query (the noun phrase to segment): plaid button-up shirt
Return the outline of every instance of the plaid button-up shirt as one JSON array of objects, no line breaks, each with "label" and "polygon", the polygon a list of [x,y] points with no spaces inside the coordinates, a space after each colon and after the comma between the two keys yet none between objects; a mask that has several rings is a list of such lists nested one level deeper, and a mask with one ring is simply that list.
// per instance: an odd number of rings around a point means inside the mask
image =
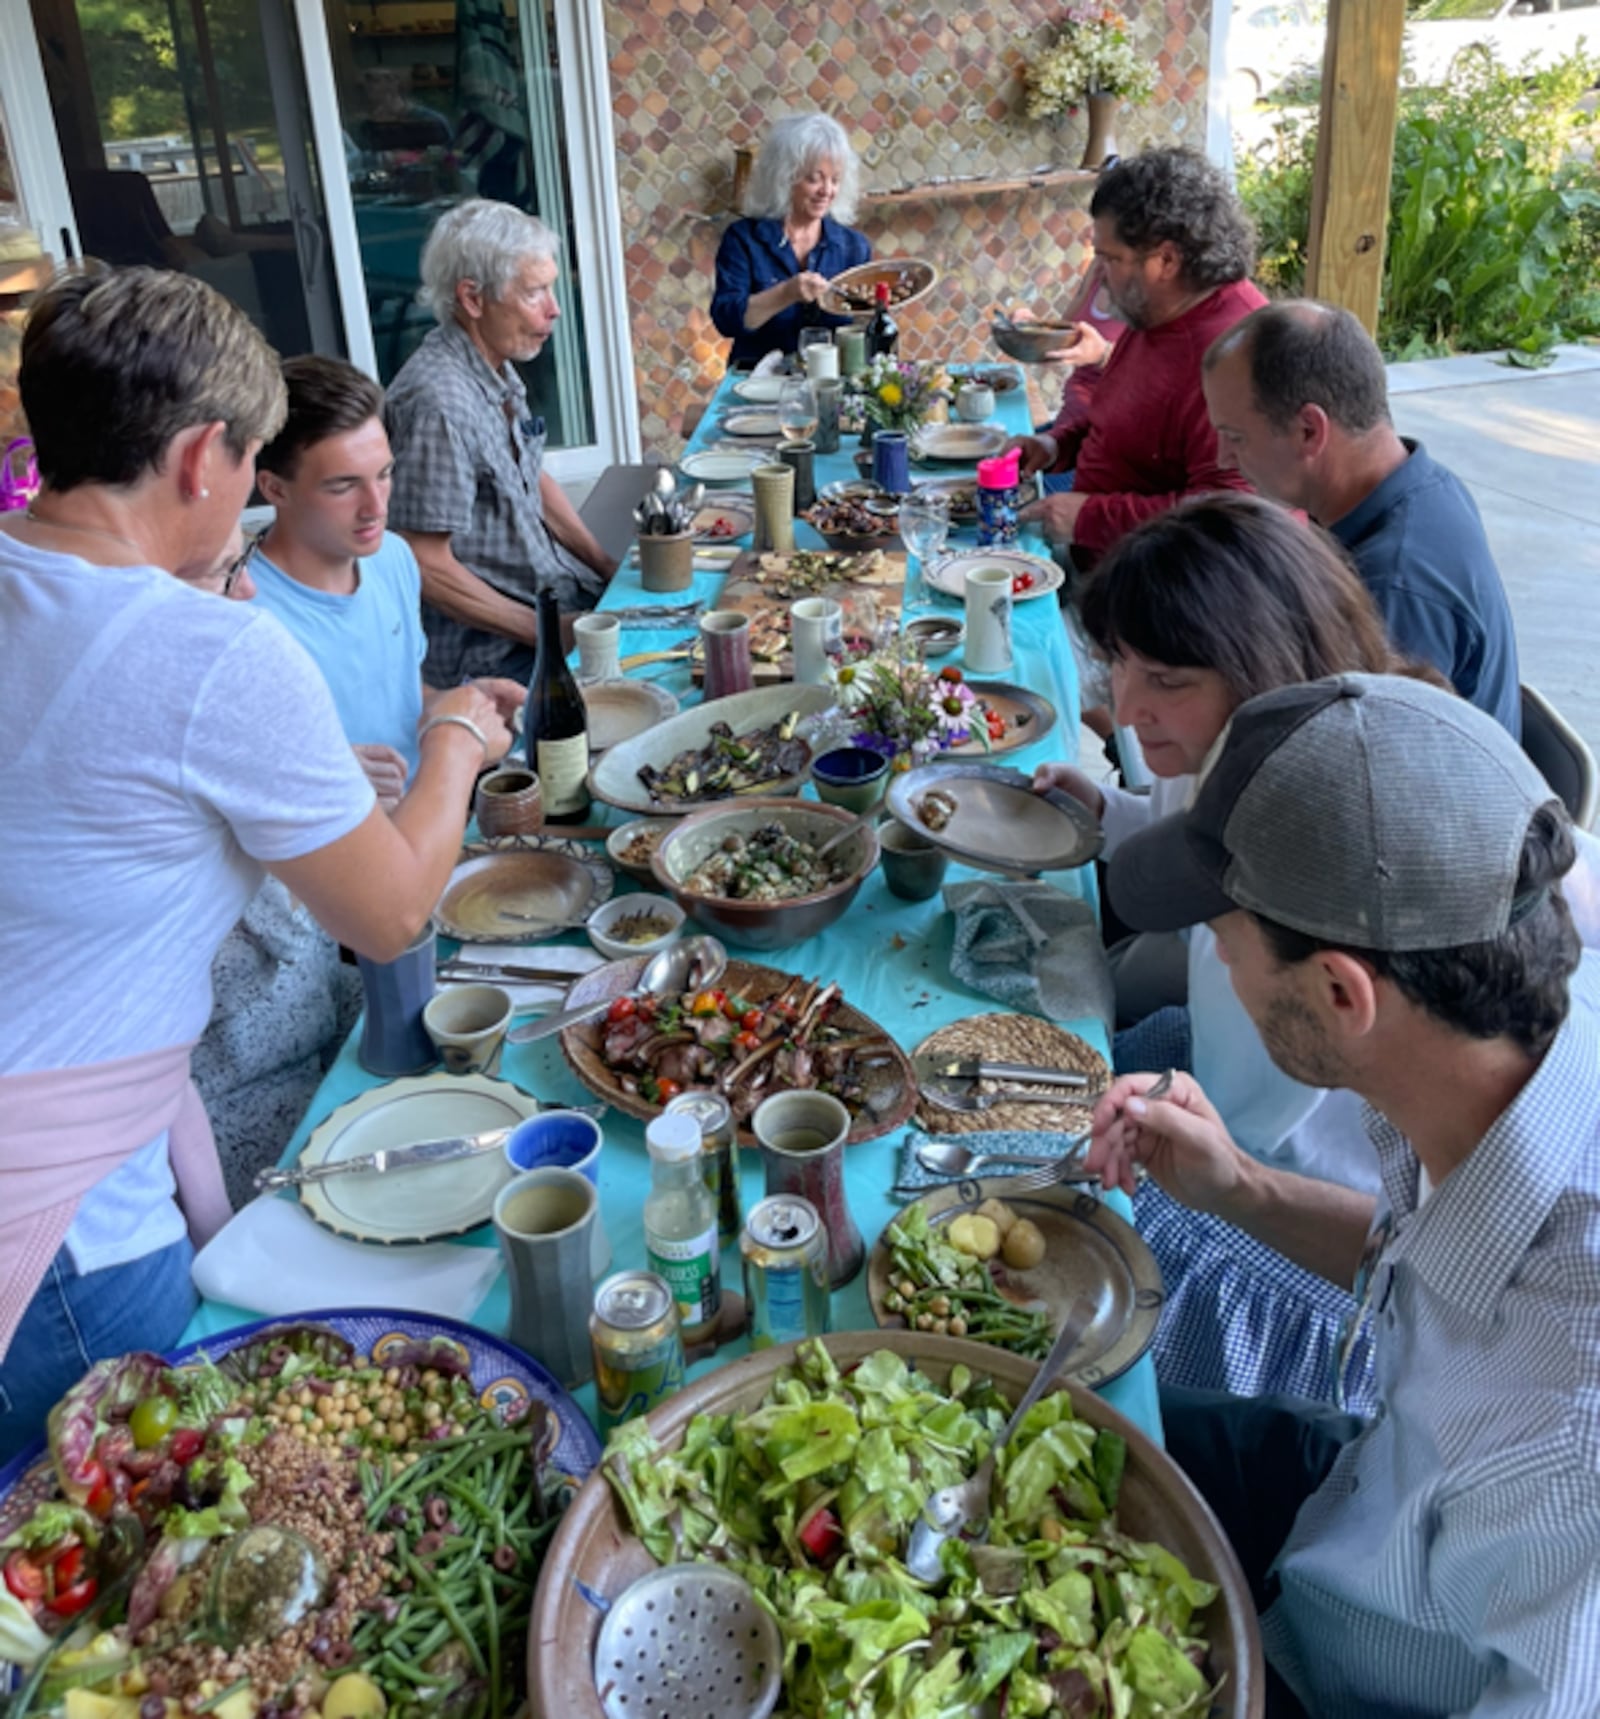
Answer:
[{"label": "plaid button-up shirt", "polygon": [[1262,1622],[1268,1654],[1317,1719],[1371,1719],[1398,1715],[1591,1716],[1600,1713],[1600,956],[1588,954],[1573,979],[1571,1013],[1535,1074],[1466,1160],[1418,1207],[1419,1164],[1406,1140],[1373,1112],[1368,1115],[1394,1228],[1371,1283],[1381,1409],[1301,1510],[1276,1566],[1281,1592]]},{"label": "plaid button-up shirt", "polygon": [[[530,605],[540,588],[553,585],[563,612],[592,609],[606,580],[555,538],[544,519],[540,480],[545,436],[543,420],[530,418],[525,384],[509,364],[494,372],[461,327],[451,323],[432,330],[397,375],[386,396],[385,419],[396,462],[388,523],[392,530],[450,534],[453,553],[462,564],[508,598]],[[520,642],[452,620],[424,601],[423,618],[429,644],[424,674],[431,685],[452,686],[469,677],[503,675],[527,680],[535,653]]]}]

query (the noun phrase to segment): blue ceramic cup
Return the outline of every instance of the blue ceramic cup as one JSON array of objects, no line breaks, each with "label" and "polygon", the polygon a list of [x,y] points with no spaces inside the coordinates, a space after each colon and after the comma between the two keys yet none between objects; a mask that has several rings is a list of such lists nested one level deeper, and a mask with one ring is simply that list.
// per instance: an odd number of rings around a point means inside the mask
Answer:
[{"label": "blue ceramic cup", "polygon": [[[604,1137],[597,1120],[579,1111],[548,1110],[530,1118],[515,1128],[502,1149],[514,1176],[536,1169],[563,1168],[576,1170],[598,1188],[599,1163]],[[610,1268],[612,1254],[601,1217],[597,1212],[593,1235],[593,1273],[597,1277]]]},{"label": "blue ceramic cup", "polygon": [[910,491],[908,438],[904,432],[880,430],[875,433],[873,444],[873,478],[881,490],[892,495],[904,495]]},{"label": "blue ceramic cup", "polygon": [[818,756],[812,761],[811,774],[819,798],[825,802],[858,813],[864,813],[879,802],[885,789],[888,776],[888,760],[882,754],[865,747],[851,745],[833,749]]},{"label": "blue ceramic cup", "polygon": [[423,1021],[423,1011],[436,992],[435,936],[431,923],[407,950],[393,961],[380,963],[357,955],[357,965],[363,983],[364,1021],[357,1053],[359,1062],[369,1073],[390,1078],[419,1074],[433,1068],[440,1058]]}]

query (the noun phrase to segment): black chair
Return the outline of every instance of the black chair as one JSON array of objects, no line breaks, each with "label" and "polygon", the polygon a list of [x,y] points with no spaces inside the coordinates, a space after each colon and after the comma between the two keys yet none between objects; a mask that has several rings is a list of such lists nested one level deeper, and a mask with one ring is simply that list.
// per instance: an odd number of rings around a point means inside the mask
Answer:
[{"label": "black chair", "polygon": [[1521,687],[1522,746],[1581,829],[1592,827],[1600,800],[1600,769],[1589,746],[1543,695],[1524,683]]}]

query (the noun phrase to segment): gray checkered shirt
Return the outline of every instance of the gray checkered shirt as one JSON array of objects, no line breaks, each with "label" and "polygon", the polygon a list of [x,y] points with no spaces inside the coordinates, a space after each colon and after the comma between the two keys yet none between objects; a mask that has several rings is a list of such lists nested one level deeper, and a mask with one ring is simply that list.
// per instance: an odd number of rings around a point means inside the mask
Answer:
[{"label": "gray checkered shirt", "polygon": [[1571,1014],[1535,1074],[1467,1159],[1418,1208],[1418,1163],[1406,1140],[1373,1113],[1368,1118],[1395,1227],[1371,1280],[1381,1410],[1301,1510],[1276,1566],[1282,1591],[1262,1622],[1268,1654],[1317,1719],[1368,1719],[1398,1715],[1591,1716],[1600,1713],[1600,956],[1588,954],[1573,981]]},{"label": "gray checkered shirt", "polygon": [[[391,530],[449,534],[456,559],[503,595],[528,604],[540,588],[552,584],[563,612],[592,609],[606,581],[556,539],[545,522],[540,487],[544,434],[543,420],[530,418],[525,384],[509,364],[495,373],[460,326],[451,323],[432,330],[396,377],[387,394],[385,419],[396,461],[389,517]],[[424,673],[429,684],[448,687],[474,676],[506,675],[526,680],[532,669],[533,650],[515,640],[456,622],[424,602],[422,614],[429,644]]]}]

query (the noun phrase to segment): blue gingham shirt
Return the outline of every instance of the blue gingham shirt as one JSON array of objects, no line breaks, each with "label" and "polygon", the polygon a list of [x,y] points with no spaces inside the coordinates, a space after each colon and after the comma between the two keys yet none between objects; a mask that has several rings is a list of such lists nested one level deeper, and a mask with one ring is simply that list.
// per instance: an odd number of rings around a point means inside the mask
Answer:
[{"label": "blue gingham shirt", "polygon": [[[462,328],[450,323],[432,330],[399,372],[387,393],[384,416],[396,463],[388,524],[396,532],[448,533],[456,560],[505,596],[531,606],[539,589],[552,585],[563,612],[591,610],[606,582],[555,537],[545,520],[540,485],[545,434],[544,420],[530,417],[525,385],[510,363],[494,371]],[[429,685],[449,687],[476,676],[505,676],[526,680],[533,666],[533,648],[497,633],[465,626],[424,601],[422,613],[429,646],[423,674]]]},{"label": "blue gingham shirt", "polygon": [[1374,1272],[1371,1297],[1381,1409],[1301,1510],[1276,1566],[1282,1590],[1262,1622],[1268,1655],[1317,1719],[1378,1719],[1398,1715],[1591,1716],[1600,1713],[1600,956],[1588,954],[1573,981],[1570,1015],[1533,1077],[1464,1162],[1418,1207],[1419,1164],[1406,1140],[1372,1112],[1368,1119],[1395,1228]]}]

